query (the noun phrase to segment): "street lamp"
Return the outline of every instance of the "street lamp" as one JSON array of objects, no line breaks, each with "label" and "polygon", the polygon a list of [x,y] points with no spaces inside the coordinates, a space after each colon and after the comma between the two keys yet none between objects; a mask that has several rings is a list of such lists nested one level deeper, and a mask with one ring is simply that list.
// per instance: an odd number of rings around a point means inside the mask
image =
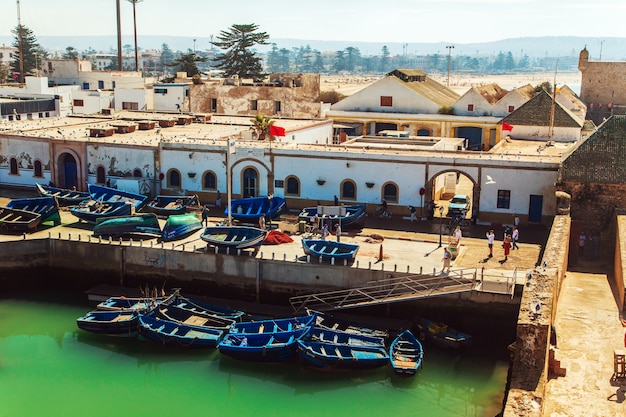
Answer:
[{"label": "street lamp", "polygon": [[443,206],[440,206],[439,208],[440,220],[440,224],[439,243],[439,248],[442,247],[442,226],[443,210],[444,210]]},{"label": "street lamp", "polygon": [[451,51],[454,47],[454,45],[447,45],[446,48],[447,48],[449,52],[448,53],[447,72],[447,87],[449,87],[450,77],[450,69],[451,55]]}]

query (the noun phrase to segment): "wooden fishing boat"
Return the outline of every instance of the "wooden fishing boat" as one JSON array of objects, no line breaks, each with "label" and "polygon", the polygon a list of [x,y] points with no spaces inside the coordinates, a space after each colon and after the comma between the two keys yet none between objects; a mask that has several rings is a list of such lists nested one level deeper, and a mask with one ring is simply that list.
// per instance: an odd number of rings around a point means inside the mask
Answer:
[{"label": "wooden fishing boat", "polygon": [[205,229],[199,237],[209,245],[219,248],[242,249],[254,248],[262,245],[264,239],[267,233],[266,231],[255,227],[243,226],[210,226]]},{"label": "wooden fishing boat", "polygon": [[35,231],[40,223],[41,219],[41,215],[37,213],[29,211],[5,207],[0,207],[0,233],[4,234],[11,233],[29,233]]},{"label": "wooden fishing boat", "polygon": [[37,192],[43,197],[52,197],[56,198],[60,206],[71,206],[79,204],[81,202],[90,198],[90,196],[88,192],[59,188],[47,185],[36,183]]},{"label": "wooden fishing boat", "polygon": [[306,338],[312,327],[305,327],[286,332],[255,334],[237,334],[229,333],[217,344],[221,354],[239,360],[253,362],[281,362],[289,360],[296,356],[297,346],[297,341]]},{"label": "wooden fishing boat", "polygon": [[323,342],[308,340],[299,340],[297,354],[300,361],[303,366],[324,370],[361,370],[372,369],[384,366],[389,362],[389,356],[386,349],[380,346],[341,345],[328,342]]},{"label": "wooden fishing boat", "polygon": [[396,374],[402,376],[411,376],[415,375],[422,365],[423,356],[424,352],[421,344],[410,330],[405,330],[396,337],[391,343],[389,351],[389,358],[391,366]]},{"label": "wooden fishing boat", "polygon": [[245,314],[243,311],[233,309],[221,306],[219,306],[192,299],[178,295],[171,300],[169,304],[177,306],[177,307],[189,310],[193,312],[199,312],[203,314],[209,314],[233,320],[234,321],[241,321]]},{"label": "wooden fishing boat", "polygon": [[229,330],[232,325],[235,321],[231,319],[218,316],[198,311],[189,310],[172,304],[161,303],[149,314],[154,316],[178,323],[194,326],[211,328],[221,330],[225,332]]},{"label": "wooden fishing boat", "polygon": [[140,314],[138,318],[138,332],[144,339],[165,345],[184,348],[215,348],[224,335],[225,331],[206,327],[188,325],[145,314]]},{"label": "wooden fishing boat", "polygon": [[110,203],[119,202],[123,202],[131,206],[134,211],[137,212],[147,203],[147,196],[144,195],[93,184],[88,184],[88,190],[92,199],[97,201]]},{"label": "wooden fishing boat", "polygon": [[[264,197],[259,197],[236,199],[231,201],[231,217],[236,220],[249,223],[256,223],[261,216],[264,215],[266,219],[275,218],[286,211],[286,205],[285,198],[274,196],[272,198]],[[228,217],[228,206],[223,213]]]},{"label": "wooden fishing boat", "polygon": [[119,297],[110,297],[106,300],[100,303],[95,307],[99,310],[110,311],[129,310],[133,310],[141,312],[151,309],[166,299],[166,297],[158,297],[154,298],[144,297],[125,297],[121,296]]},{"label": "wooden fishing boat", "polygon": [[341,224],[342,229],[363,227],[366,217],[366,204],[359,204],[357,205],[335,206],[317,206],[304,208],[299,215],[299,221],[304,221],[308,224],[312,224],[314,218],[317,214],[321,224],[329,224],[329,230],[332,230],[337,224]]},{"label": "wooden fishing boat", "polygon": [[155,213],[157,216],[164,217],[175,215],[180,215],[186,213],[189,206],[199,206],[199,201],[197,195],[174,196],[164,195],[159,195],[145,205],[142,209],[143,212]]},{"label": "wooden fishing boat", "polygon": [[261,334],[287,332],[291,332],[301,328],[313,327],[316,315],[308,315],[306,316],[302,316],[287,318],[268,319],[253,321],[234,323],[231,327],[229,331],[232,334]]},{"label": "wooden fishing boat", "polygon": [[8,208],[23,210],[41,214],[40,224],[51,222],[55,225],[61,224],[61,219],[57,202],[54,197],[37,197],[39,198],[34,198],[12,199],[7,205]]},{"label": "wooden fishing boat", "polygon": [[357,323],[353,321],[340,318],[331,314],[317,311],[307,308],[306,311],[309,315],[316,314],[315,328],[331,330],[352,334],[359,334],[382,339],[386,339],[389,337],[389,333],[385,330],[377,329],[372,328],[362,323]]},{"label": "wooden fishing boat", "polygon": [[471,345],[472,336],[457,330],[449,327],[446,323],[436,322],[423,318],[421,318],[418,323],[420,334],[420,338],[441,347],[453,349],[460,349],[465,348]]},{"label": "wooden fishing boat", "polygon": [[185,237],[198,230],[202,229],[202,224],[195,214],[185,213],[186,214],[170,215],[167,219],[161,234],[161,237],[164,242],[174,241]]},{"label": "wooden fishing boat", "polygon": [[102,217],[97,219],[93,231],[94,236],[119,236],[138,235],[161,236],[162,232],[156,214],[152,213],[144,213],[134,215],[110,217]]},{"label": "wooden fishing boat", "polygon": [[95,224],[99,218],[108,218],[131,215],[132,209],[130,205],[122,201],[116,202],[104,202],[97,200],[90,199],[84,201],[77,205],[70,208],[71,213],[80,220],[90,223]]},{"label": "wooden fishing boat", "polygon": [[138,327],[138,310],[118,310],[114,311],[98,310],[94,310],[77,319],[77,324],[80,329],[91,332],[101,334],[117,336],[132,336],[136,335]]},{"label": "wooden fishing boat", "polygon": [[349,333],[341,331],[325,329],[323,328],[314,327],[310,335],[310,341],[317,341],[343,345],[360,346],[364,346],[385,347],[385,340],[380,337],[375,337],[363,334],[355,333]]},{"label": "wooden fishing boat", "polygon": [[317,259],[321,258],[327,260],[346,260],[350,262],[354,261],[359,249],[359,245],[339,242],[331,240],[306,239],[302,239],[302,244],[305,254],[310,255],[312,258]]}]

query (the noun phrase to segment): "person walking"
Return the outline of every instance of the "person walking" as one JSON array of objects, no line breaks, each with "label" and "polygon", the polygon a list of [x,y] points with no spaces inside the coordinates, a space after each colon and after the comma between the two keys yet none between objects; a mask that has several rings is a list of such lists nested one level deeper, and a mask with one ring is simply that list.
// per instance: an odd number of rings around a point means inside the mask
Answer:
[{"label": "person walking", "polygon": [[340,242],[341,237],[341,233],[342,233],[340,224],[338,224],[337,223],[335,232],[336,236],[336,241],[339,242]]},{"label": "person walking", "polygon": [[486,234],[486,235],[488,242],[489,253],[488,257],[490,258],[493,257],[493,246],[495,239],[495,234],[493,229],[490,229]]},{"label": "person walking", "polygon": [[512,236],[512,249],[516,249],[519,250],[519,246],[517,244],[519,237],[519,229],[515,226],[513,227]]},{"label": "person walking", "polygon": [[462,237],[462,232],[461,227],[457,225],[453,233],[455,242],[458,247],[458,243],[459,244]]},{"label": "person walking", "polygon": [[206,227],[208,226],[208,224],[209,210],[207,206],[208,205],[204,205],[201,216],[202,218],[202,222],[205,228]]},{"label": "person walking", "polygon": [[410,214],[410,222],[417,221],[416,212],[416,211],[415,207],[411,205],[411,206],[408,207]]},{"label": "person walking", "polygon": [[266,226],[265,220],[265,216],[263,215],[262,214],[259,218],[259,228],[263,230],[265,230]]},{"label": "person walking", "polygon": [[510,252],[512,239],[510,234],[505,237],[503,245],[505,258],[504,261],[506,261],[508,260],[508,256]]},{"label": "person walking", "polygon": [[321,240],[326,240],[326,238],[329,234],[328,224],[324,224],[322,228],[320,233],[321,235]]},{"label": "person walking", "polygon": [[443,267],[441,273],[443,274],[444,272],[448,273],[450,272],[451,254],[447,247],[444,247],[444,252],[442,260],[443,262]]}]

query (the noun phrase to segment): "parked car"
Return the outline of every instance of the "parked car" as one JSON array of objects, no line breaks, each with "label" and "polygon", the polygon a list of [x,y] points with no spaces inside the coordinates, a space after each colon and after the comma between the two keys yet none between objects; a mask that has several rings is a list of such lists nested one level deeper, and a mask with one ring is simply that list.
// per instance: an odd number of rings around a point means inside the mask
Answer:
[{"label": "parked car", "polygon": [[448,212],[448,216],[455,214],[457,215],[463,212],[468,213],[470,209],[471,205],[471,201],[468,195],[461,194],[457,194],[449,201]]}]

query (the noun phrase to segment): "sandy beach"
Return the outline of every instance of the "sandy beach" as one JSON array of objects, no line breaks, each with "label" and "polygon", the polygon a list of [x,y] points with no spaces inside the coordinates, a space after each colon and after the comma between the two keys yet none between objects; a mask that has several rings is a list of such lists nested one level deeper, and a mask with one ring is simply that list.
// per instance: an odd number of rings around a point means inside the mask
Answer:
[{"label": "sandy beach", "polygon": [[[553,84],[555,79],[555,74],[544,72],[542,73],[502,74],[468,75],[450,75],[450,88],[462,95],[472,87],[494,83],[507,90],[511,90],[528,84],[535,86],[547,81]],[[321,91],[330,91],[334,90],[347,96],[351,95],[370,85],[384,76],[363,75],[341,76],[327,76],[321,75]],[[575,92],[579,92],[581,76],[580,72],[572,72],[568,73],[556,73],[556,83],[558,86],[567,85]],[[446,85],[447,81],[447,74],[429,74],[430,77],[442,84]]]}]

